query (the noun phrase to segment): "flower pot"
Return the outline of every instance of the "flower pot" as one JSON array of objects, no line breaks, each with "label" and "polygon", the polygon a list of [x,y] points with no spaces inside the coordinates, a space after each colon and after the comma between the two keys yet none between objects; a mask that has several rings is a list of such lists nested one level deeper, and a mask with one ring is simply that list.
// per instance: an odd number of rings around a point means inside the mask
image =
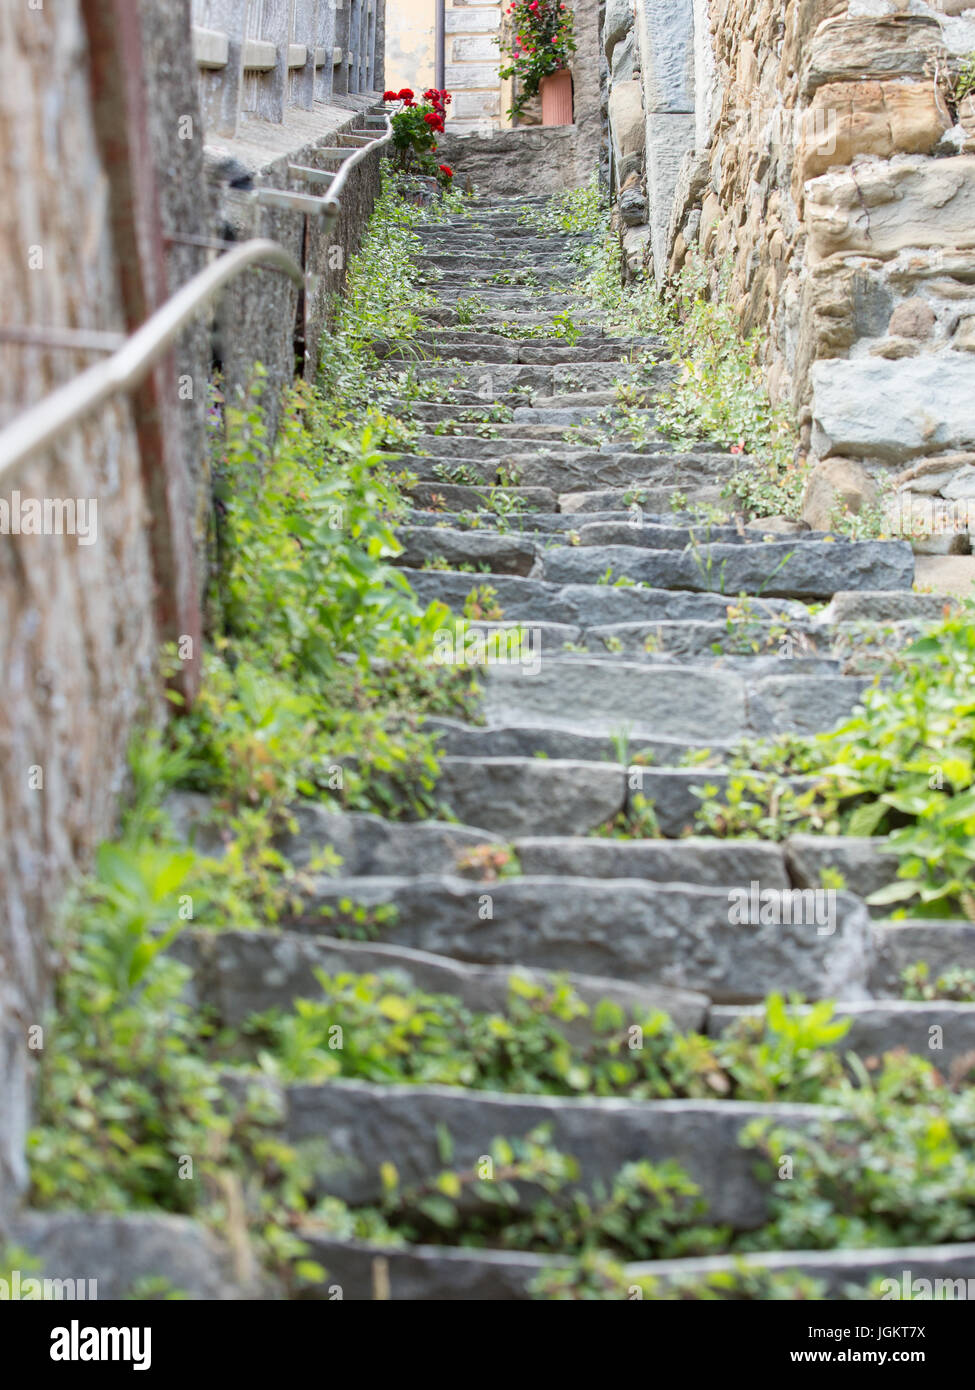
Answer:
[{"label": "flower pot", "polygon": [[573,124],[573,93],[571,73],[567,70],[562,70],[542,78],[540,84],[542,115],[542,125],[551,126]]}]

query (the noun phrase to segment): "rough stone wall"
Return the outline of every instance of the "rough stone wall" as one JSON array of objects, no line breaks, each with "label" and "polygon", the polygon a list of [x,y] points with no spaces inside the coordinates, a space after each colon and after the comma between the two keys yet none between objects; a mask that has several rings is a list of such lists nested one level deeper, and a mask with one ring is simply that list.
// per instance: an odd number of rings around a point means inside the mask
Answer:
[{"label": "rough stone wall", "polygon": [[[0,535],[0,1244],[5,1209],[25,1184],[24,1144],[34,1061],[28,1030],[44,1017],[50,970],[49,928],[66,885],[113,827],[134,727],[164,714],[157,682],[156,579],[151,548],[154,526],[133,403],[123,398],[96,413],[55,449],[0,480],[0,510],[15,511],[17,499],[94,499],[97,525],[93,544],[79,544],[77,535]],[[0,290],[6,324],[119,333],[127,324],[120,265],[111,225],[111,176],[94,118],[88,47],[80,0],[63,0],[62,5],[0,7],[0,46],[6,77],[0,97],[0,163],[8,192],[0,208]],[[147,132],[166,254],[165,276],[170,293],[208,263],[214,250],[177,239],[235,234],[277,236],[316,277],[310,297],[307,372],[312,375],[330,293],[338,290],[379,188],[378,155],[365,159],[347,183],[340,223],[329,231],[295,213],[258,207],[230,188],[229,168],[248,182],[288,187],[287,162],[307,163],[371,102],[365,95],[290,113],[286,123],[248,122],[246,138],[205,152],[191,48],[189,0],[159,6],[147,1],[139,9]],[[281,274],[261,270],[239,279],[227,299],[218,342],[232,386],[248,380],[259,357],[270,365],[269,401],[293,378],[296,288]],[[204,578],[206,520],[211,503],[204,434],[204,411],[215,340],[207,314],[161,367],[178,439],[169,438],[192,486],[198,574]],[[0,426],[98,359],[98,353],[0,343]]]},{"label": "rough stone wall", "polygon": [[[138,446],[128,402],[105,407],[49,454],[39,456],[0,483],[0,499],[94,499],[97,503],[97,538],[84,546],[72,535],[0,535],[0,1207],[25,1181],[23,1142],[33,1061],[27,1030],[43,1018],[49,964],[44,930],[71,870],[112,826],[129,731],[151,703],[154,664],[153,587]],[[108,192],[91,114],[85,34],[76,0],[40,9],[9,5],[0,8],[0,49],[7,58],[0,100],[0,163],[8,173],[0,217],[0,289],[6,322],[112,331],[122,322],[117,267],[108,226]],[[0,424],[91,364],[93,355],[40,347],[0,346]]]},{"label": "rough stone wall", "polygon": [[[653,274],[661,284],[680,270],[690,246],[701,248],[715,286],[721,265],[730,267],[729,292],[746,333],[759,328],[766,337],[768,378],[774,398],[790,402],[798,412],[805,447],[838,477],[837,457],[862,463],[870,475],[893,471],[901,485],[921,461],[929,497],[940,479],[944,498],[975,497],[975,415],[958,410],[958,401],[975,397],[975,102],[954,100],[953,83],[961,58],[975,50],[975,12],[956,0],[847,0],[637,0],[638,82],[618,71],[610,96],[610,112],[623,112],[616,122],[618,166],[632,181],[631,202],[645,192]],[[604,41],[611,39],[610,15],[625,34],[626,0],[608,0]],[[641,146],[636,89],[640,87],[645,135]]]}]

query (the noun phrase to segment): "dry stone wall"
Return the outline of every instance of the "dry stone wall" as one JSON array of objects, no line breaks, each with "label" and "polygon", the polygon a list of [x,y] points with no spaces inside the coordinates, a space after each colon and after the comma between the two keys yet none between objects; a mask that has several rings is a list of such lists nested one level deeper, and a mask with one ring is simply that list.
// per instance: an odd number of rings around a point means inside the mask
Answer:
[{"label": "dry stone wall", "polygon": [[839,480],[849,501],[874,495],[863,479],[894,478],[899,507],[934,518],[975,498],[975,417],[965,404],[975,397],[975,103],[958,97],[957,78],[965,57],[975,51],[975,9],[952,0],[778,0],[639,0],[607,0],[602,38],[611,69],[610,116],[620,213],[631,270],[646,266],[662,284],[679,272],[692,247],[703,253],[715,290],[722,266],[745,333],[761,329],[772,396],[796,407],[804,447],[815,461],[832,460],[821,473],[811,522],[825,522],[831,488]]},{"label": "dry stone wall", "polygon": [[[194,571],[201,591],[206,581],[206,529],[211,505],[204,424],[208,371],[219,356],[229,391],[249,381],[256,358],[269,365],[268,400],[293,378],[297,291],[286,277],[263,269],[238,281],[225,298],[217,334],[205,314],[157,371],[162,408],[154,419],[137,398],[122,398],[93,414],[54,449],[29,460],[0,483],[0,1247],[6,1212],[27,1181],[24,1153],[32,1078],[51,981],[50,927],[65,888],[114,825],[132,730],[163,715],[158,669],[160,596],[167,592],[159,556],[170,537],[151,486],[160,456],[173,466],[185,547],[169,557],[177,580]],[[0,49],[7,78],[0,93],[0,161],[7,191],[0,214],[0,281],[5,325],[39,334],[33,342],[0,343],[0,427],[99,359],[97,350],[59,345],[58,332],[125,334],[140,311],[132,294],[149,243],[163,252],[144,316],[206,264],[225,237],[275,236],[305,265],[308,275],[306,371],[311,376],[332,295],[340,286],[379,187],[378,155],[372,153],[351,173],[338,225],[328,231],[299,212],[256,205],[251,194],[258,185],[289,186],[289,163],[308,165],[374,101],[367,82],[382,84],[383,4],[354,0],[359,49],[332,54],[306,44],[304,68],[291,64],[293,85],[314,71],[354,72],[353,90],[316,103],[310,93],[272,120],[236,112],[233,136],[219,135],[201,119],[199,88],[206,73],[227,70],[234,47],[219,30],[192,29],[192,18],[227,24],[247,11],[246,1],[140,3],[131,39],[142,60],[138,82],[94,45],[88,25],[107,16],[110,5],[66,0],[57,6],[0,6]],[[127,89],[144,135],[140,194],[151,191],[154,217],[129,216],[140,253],[126,257],[119,205],[133,184],[126,140],[136,125],[104,117],[109,97],[120,105],[119,89]],[[38,503],[61,521],[62,534],[16,534],[25,507]],[[163,445],[157,456],[146,449],[154,428]],[[315,8],[303,0],[294,16]]]}]

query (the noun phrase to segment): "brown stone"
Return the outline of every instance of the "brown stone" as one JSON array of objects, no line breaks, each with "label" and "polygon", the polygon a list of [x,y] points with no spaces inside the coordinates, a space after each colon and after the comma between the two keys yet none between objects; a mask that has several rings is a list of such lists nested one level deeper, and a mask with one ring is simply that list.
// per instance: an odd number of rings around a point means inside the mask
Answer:
[{"label": "brown stone", "polygon": [[925,77],[932,58],[946,56],[940,25],[934,17],[898,15],[880,18],[836,17],[821,26],[808,46],[801,84],[803,95],[808,98],[824,84],[868,78]]},{"label": "brown stone", "polygon": [[812,530],[829,531],[835,523],[835,513],[847,510],[857,515],[866,506],[875,505],[879,497],[877,486],[861,463],[849,459],[838,457],[822,461],[814,465],[806,485],[801,508],[801,518]]},{"label": "brown stone", "polygon": [[958,351],[975,352],[975,316],[966,316],[960,320],[951,341],[951,346]]},{"label": "brown stone", "polygon": [[950,125],[947,111],[932,82],[910,84],[873,81],[829,83],[818,89],[813,104],[803,117],[797,159],[798,177],[802,182],[823,173],[831,167],[852,164],[858,156],[876,155],[886,159],[897,153],[930,154]]},{"label": "brown stone", "polygon": [[917,340],[898,336],[890,336],[870,347],[870,355],[891,360],[897,360],[918,355],[919,347]]},{"label": "brown stone", "polygon": [[919,297],[912,297],[898,306],[892,315],[889,326],[889,333],[893,336],[918,339],[926,339],[931,337],[936,321],[934,312],[925,300]]}]

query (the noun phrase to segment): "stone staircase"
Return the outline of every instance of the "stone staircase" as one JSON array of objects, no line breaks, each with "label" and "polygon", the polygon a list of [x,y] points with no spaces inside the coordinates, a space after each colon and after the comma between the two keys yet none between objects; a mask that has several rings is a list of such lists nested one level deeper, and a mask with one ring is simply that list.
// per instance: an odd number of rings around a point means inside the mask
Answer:
[{"label": "stone staircase", "polygon": [[[438,296],[418,344],[385,344],[387,364],[422,364],[423,379],[454,383],[449,401],[410,406],[425,428],[402,465],[415,475],[400,561],[422,601],[440,599],[459,615],[473,586],[491,585],[501,616],[479,624],[485,639],[514,624],[531,632],[520,658],[480,669],[482,724],[436,721],[445,755],[438,791],[445,819],[409,825],[304,806],[286,850],[299,865],[327,843],[342,856],[341,878],[322,876],[285,931],[187,933],[177,948],[195,967],[198,993],[227,1025],[316,991],[315,973],[392,971],[416,988],[458,996],[470,1008],[503,1011],[511,968],[536,980],[565,972],[581,997],[667,1011],[680,1028],[719,1034],[773,991],[834,1000],[852,1025],[844,1046],[865,1058],[896,1046],[927,1055],[930,1026],[943,1026],[950,1061],[975,1047],[975,1007],[901,1000],[900,970],[921,958],[939,968],[973,959],[971,925],[883,922],[862,899],[891,873],[874,842],[797,836],[783,844],[689,836],[702,784],[722,785],[722,754],[742,736],[828,730],[855,708],[866,679],[847,672],[845,639],[868,623],[912,626],[940,615],[941,602],[912,592],[913,554],[904,542],[857,542],[809,533],[767,536],[729,511],[713,522],[671,506],[672,497],[719,504],[723,481],[741,462],[709,447],[682,454],[655,436],[642,447],[602,439],[594,417],[616,404],[615,380],[647,377],[628,357],[662,345],[607,335],[597,314],[571,309],[581,332],[576,342],[475,331],[465,324],[470,296],[486,301],[493,317],[526,330],[542,328],[571,304],[564,237],[535,236],[520,218],[540,200],[478,202],[474,214],[423,230],[417,273]],[[818,1105],[500,1095],[456,1087],[338,1082],[284,1087],[287,1138],[329,1147],[319,1189],[357,1204],[381,1198],[381,1163],[392,1160],[405,1184],[439,1171],[439,1134],[450,1131],[454,1165],[474,1165],[496,1136],[521,1137],[545,1122],[556,1145],[577,1157],[587,1186],[634,1159],[677,1160],[700,1186],[712,1221],[746,1233],[764,1222],[768,1194],[738,1138],[744,1124],[760,1115],[804,1126],[823,1112]],[[567,1264],[560,1256],[427,1246],[379,1249],[306,1231],[309,1248],[347,1298],[374,1298],[377,1258],[392,1299],[522,1299],[540,1270]],[[902,1270],[964,1278],[975,1271],[975,1246],[904,1251],[858,1250],[747,1256],[756,1265],[811,1273],[831,1291]],[[845,873],[831,932],[806,924],[731,926],[729,893],[756,884],[777,895],[819,886],[824,867]],[[639,796],[654,804],[658,838],[608,838],[591,833],[634,807]],[[513,847],[522,875],[486,883],[470,871],[470,852],[497,842]],[[351,905],[396,905],[380,942],[342,939],[355,920]],[[730,1260],[696,1259],[633,1267],[668,1278],[729,1267]],[[511,417],[486,429],[470,417],[508,404]],[[747,642],[728,616],[748,595]],[[654,367],[644,405],[651,427],[653,389],[672,369]],[[687,753],[711,749],[705,768],[684,765]]]}]

